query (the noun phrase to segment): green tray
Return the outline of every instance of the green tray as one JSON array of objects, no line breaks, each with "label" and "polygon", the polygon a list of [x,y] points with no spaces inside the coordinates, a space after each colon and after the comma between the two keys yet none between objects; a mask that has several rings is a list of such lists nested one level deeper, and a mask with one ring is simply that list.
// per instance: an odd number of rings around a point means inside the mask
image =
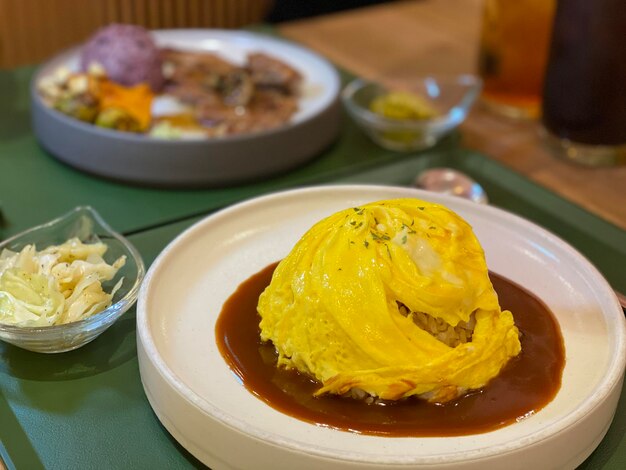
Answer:
[{"label": "green tray", "polygon": [[[55,356],[39,355],[0,343],[0,440],[0,453],[10,469],[66,468],[198,468],[203,466],[175,442],[157,420],[146,399],[141,385],[136,355],[134,308],[100,337],[80,350]],[[489,192],[492,203],[533,220],[566,239],[589,257],[617,289],[626,289],[617,267],[626,263],[626,233],[571,204],[479,154],[461,150],[429,153],[333,180],[337,183],[367,183],[409,185],[417,171],[434,166],[447,166],[463,170],[476,178]],[[580,468],[586,469],[626,469],[626,394],[623,390],[614,422],[599,447]],[[147,264],[179,233],[201,217],[191,218],[133,234],[129,237],[141,252]]]}]

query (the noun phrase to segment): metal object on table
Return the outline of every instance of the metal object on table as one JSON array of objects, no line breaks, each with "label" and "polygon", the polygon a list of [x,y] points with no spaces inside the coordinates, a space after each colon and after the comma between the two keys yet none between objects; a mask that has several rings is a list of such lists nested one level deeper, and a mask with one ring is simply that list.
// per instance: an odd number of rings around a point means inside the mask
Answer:
[{"label": "metal object on table", "polygon": [[425,170],[419,173],[413,183],[416,187],[430,191],[458,196],[483,204],[488,204],[488,198],[486,193],[482,186],[466,174],[457,170],[450,168],[439,167]]}]

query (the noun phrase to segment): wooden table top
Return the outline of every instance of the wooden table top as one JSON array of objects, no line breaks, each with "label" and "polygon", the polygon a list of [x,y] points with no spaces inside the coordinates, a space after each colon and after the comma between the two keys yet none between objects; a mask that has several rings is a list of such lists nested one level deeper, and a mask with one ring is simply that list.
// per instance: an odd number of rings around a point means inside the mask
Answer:
[{"label": "wooden table top", "polygon": [[[302,43],[319,52],[338,65],[359,75],[372,79],[398,78],[403,79],[431,73],[475,73],[481,20],[482,0],[411,0],[390,3],[282,24],[278,27],[282,35]],[[626,185],[626,166],[610,168],[587,168],[558,158],[546,147],[540,135],[541,126],[537,122],[513,120],[497,116],[477,104],[461,128],[465,146],[497,160],[558,194],[626,230],[626,193],[622,193]]]}]

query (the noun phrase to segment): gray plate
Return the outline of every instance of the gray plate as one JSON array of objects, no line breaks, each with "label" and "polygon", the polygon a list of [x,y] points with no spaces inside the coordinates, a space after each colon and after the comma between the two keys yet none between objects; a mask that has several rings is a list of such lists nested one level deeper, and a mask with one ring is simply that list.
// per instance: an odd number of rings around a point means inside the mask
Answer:
[{"label": "gray plate", "polygon": [[274,130],[241,135],[201,140],[166,140],[102,129],[64,115],[46,106],[37,92],[37,82],[64,64],[71,69],[77,68],[78,48],[72,49],[54,58],[42,66],[35,75],[31,84],[32,111],[34,131],[42,146],[58,159],[80,170],[115,180],[154,186],[220,186],[258,179],[289,170],[306,163],[332,142],[338,133],[340,120],[340,107],[338,99],[340,84],[339,74],[325,59],[301,46],[248,32],[215,30],[168,30],[154,32],[157,43],[179,48],[208,50],[217,52],[234,61],[242,61],[247,51],[263,51],[281,59],[298,69],[304,76],[304,96],[300,103],[300,110],[289,123]]}]

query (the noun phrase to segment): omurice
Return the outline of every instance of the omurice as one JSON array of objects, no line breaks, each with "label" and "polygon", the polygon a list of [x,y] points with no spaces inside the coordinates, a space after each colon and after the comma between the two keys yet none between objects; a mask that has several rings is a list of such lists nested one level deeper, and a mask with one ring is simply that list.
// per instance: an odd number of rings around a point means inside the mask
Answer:
[{"label": "omurice", "polygon": [[260,319],[260,339],[274,344],[278,357],[277,366],[297,370],[314,378],[321,384],[315,395],[331,394],[394,400],[415,396],[433,402],[444,403],[486,385],[521,350],[518,330],[511,312],[501,309],[490,279],[484,253],[470,225],[447,207],[421,200],[408,198],[374,202],[340,211],[320,221],[307,231],[277,267],[269,285],[259,297],[257,309]]}]

